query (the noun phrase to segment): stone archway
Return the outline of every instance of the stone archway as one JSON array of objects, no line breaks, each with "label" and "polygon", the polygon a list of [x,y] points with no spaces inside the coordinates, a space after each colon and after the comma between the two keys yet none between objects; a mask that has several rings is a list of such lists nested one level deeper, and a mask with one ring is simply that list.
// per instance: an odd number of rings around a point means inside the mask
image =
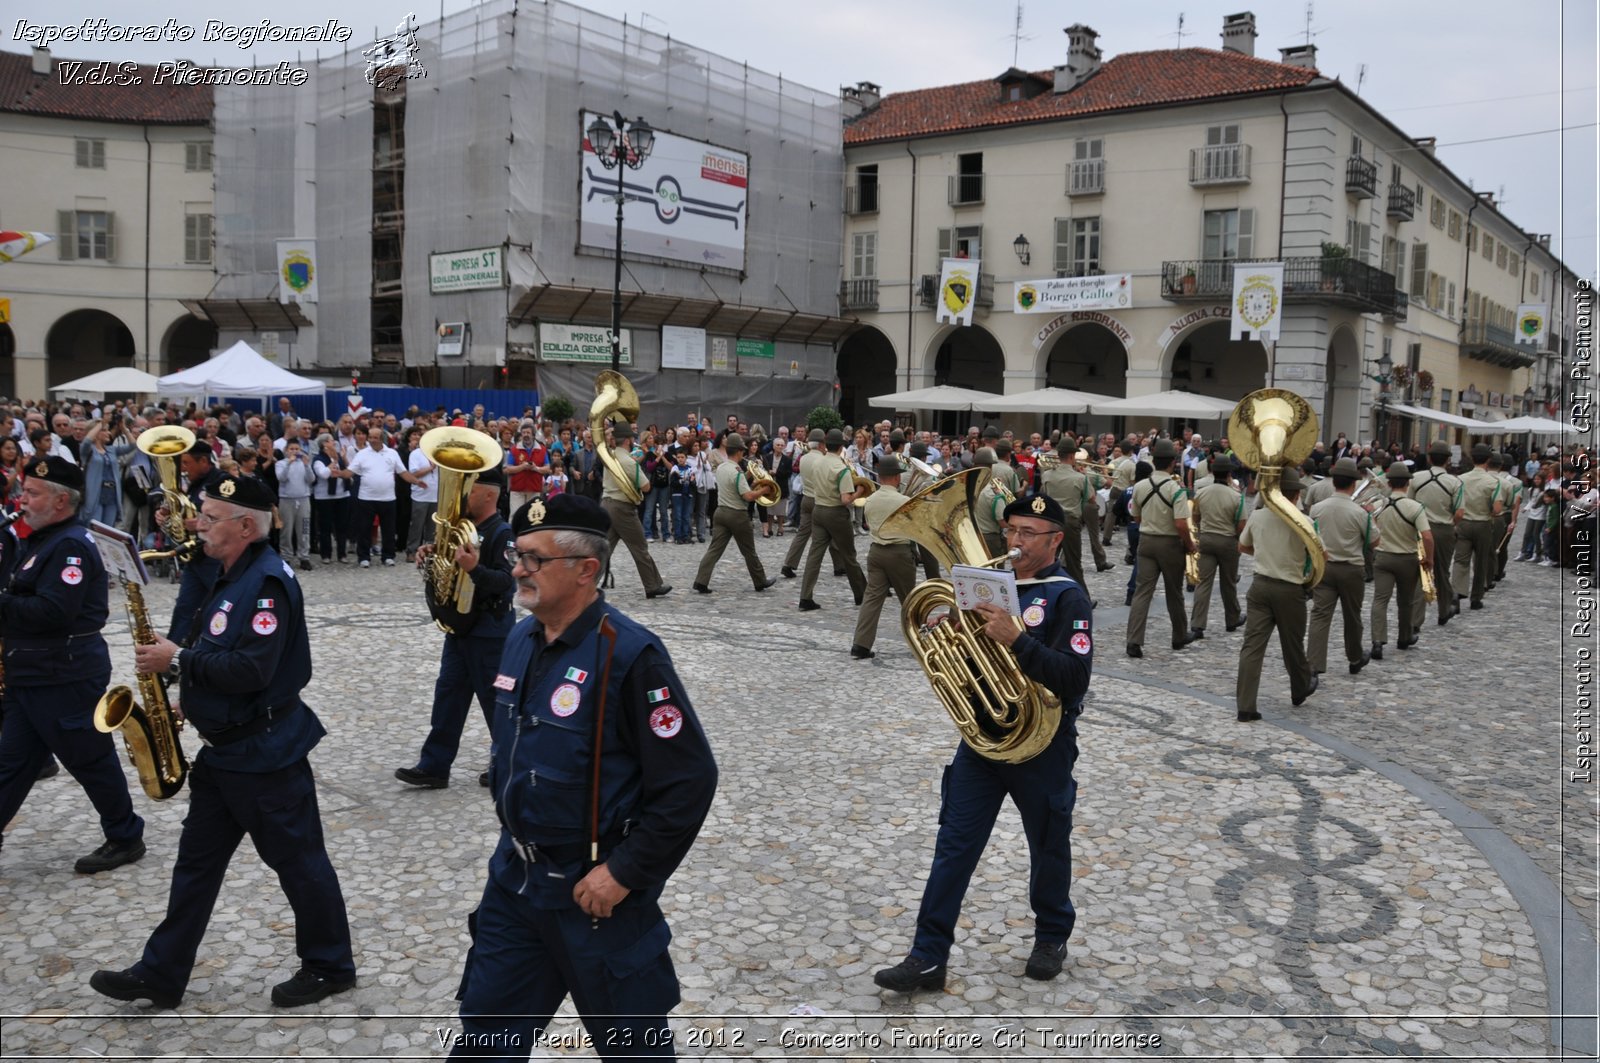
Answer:
[{"label": "stone archway", "polygon": [[1167,388],[1228,400],[1239,400],[1250,392],[1266,386],[1268,364],[1266,350],[1258,340],[1238,341],[1230,338],[1227,321],[1212,321],[1200,325],[1174,339],[1169,347],[1170,359],[1167,369]]},{"label": "stone archway", "polygon": [[868,399],[873,396],[891,393],[897,390],[897,357],[892,342],[878,329],[866,326],[851,334],[841,346],[837,356],[835,373],[838,381],[838,409],[847,424],[858,425],[892,417],[894,411],[870,406]]},{"label": "stone archway", "polygon": [[[1126,396],[1129,359],[1123,340],[1105,326],[1091,321],[1074,325],[1055,334],[1046,350],[1041,351],[1043,386],[1069,389],[1120,398]],[[1043,431],[1059,428],[1099,433],[1118,429],[1118,419],[1109,416],[1053,414],[1045,417],[1041,427]]]},{"label": "stone archway", "polygon": [[52,386],[110,368],[133,366],[135,357],[134,339],[128,328],[115,316],[97,309],[83,309],[70,312],[59,319],[52,325],[46,337],[47,383]]},{"label": "stone archway", "polygon": [[[963,326],[950,329],[935,339],[938,345],[933,357],[934,385],[948,385],[983,391],[1001,392],[1004,377],[1005,361],[1003,349],[993,335],[981,326]],[[966,412],[945,411],[936,414],[934,427],[944,434],[952,434],[965,429],[963,422],[974,420]]]},{"label": "stone archway", "polygon": [[1359,343],[1349,326],[1340,326],[1333,332],[1328,346],[1325,370],[1325,390],[1322,413],[1321,437],[1332,441],[1342,432],[1350,439],[1358,442],[1371,437],[1370,427],[1359,419],[1362,384]]},{"label": "stone archway", "polygon": [[215,325],[191,315],[186,315],[176,320],[169,328],[162,342],[162,360],[163,372],[168,374],[198,365],[206,361],[218,344],[218,331]]}]

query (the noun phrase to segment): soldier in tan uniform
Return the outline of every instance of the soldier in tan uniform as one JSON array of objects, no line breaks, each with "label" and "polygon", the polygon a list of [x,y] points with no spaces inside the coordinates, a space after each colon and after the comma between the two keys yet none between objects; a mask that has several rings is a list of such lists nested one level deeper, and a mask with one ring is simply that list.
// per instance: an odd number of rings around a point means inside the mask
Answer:
[{"label": "soldier in tan uniform", "polygon": [[991,468],[991,475],[994,483],[1004,487],[1012,499],[1020,497],[1025,493],[1018,472],[1011,462],[1012,448],[1010,440],[1000,439],[994,443],[995,462]]},{"label": "soldier in tan uniform", "polygon": [[[819,427],[809,431],[807,448],[799,460],[799,468],[802,484],[802,500],[800,510],[800,521],[793,540],[787,550],[780,572],[784,578],[797,578],[795,567],[800,562],[811,540],[812,520],[817,487],[812,476],[812,472],[819,471],[822,463],[817,456],[823,453],[825,434]],[[843,558],[830,541],[829,550],[836,574],[844,568]]]},{"label": "soldier in tan uniform", "polygon": [[871,537],[866,568],[867,588],[855,630],[851,656],[857,659],[868,659],[876,656],[873,649],[882,608],[891,588],[902,604],[915,586],[917,573],[917,556],[914,543],[907,538],[886,536],[881,529],[883,523],[909,500],[899,489],[903,468],[891,454],[878,461],[875,469],[880,487],[867,499],[863,508]]},{"label": "soldier in tan uniform", "polygon": [[[1292,705],[1299,706],[1317,690],[1319,681],[1309,668],[1304,645],[1306,622],[1304,582],[1311,569],[1311,560],[1299,535],[1273,511],[1264,507],[1251,513],[1239,541],[1239,551],[1255,557],[1255,573],[1247,595],[1247,618],[1236,683],[1237,718],[1242,722],[1260,720],[1257,703],[1262,666],[1270,636],[1276,628],[1290,684]],[[1300,494],[1300,475],[1292,468],[1284,468],[1279,491],[1293,505]]]},{"label": "soldier in tan uniform", "polygon": [[[1428,451],[1429,469],[1414,475],[1410,483],[1409,496],[1423,505],[1427,513],[1434,544],[1433,557],[1436,588],[1438,625],[1443,627],[1459,610],[1452,578],[1452,564],[1457,538],[1457,522],[1461,519],[1462,489],[1460,479],[1445,470],[1452,454],[1449,445],[1442,440],[1433,442]],[[1414,629],[1419,628],[1425,618],[1426,604],[1419,594],[1414,601]]]},{"label": "soldier in tan uniform", "polygon": [[[1108,559],[1100,535],[1102,524],[1099,490],[1107,484],[1100,474],[1084,469],[1084,464],[1092,459],[1087,449],[1073,449],[1070,438],[1066,439],[1067,449],[1061,452],[1063,460],[1070,460],[1088,480],[1089,490],[1083,504],[1082,529],[1087,535],[1097,573],[1107,571],[1115,567]],[[1111,508],[1107,499],[1106,508]]]},{"label": "soldier in tan uniform", "polygon": [[1128,622],[1126,652],[1129,657],[1141,658],[1148,614],[1158,579],[1164,584],[1166,603],[1172,627],[1172,647],[1178,651],[1194,640],[1189,631],[1183,597],[1185,555],[1195,549],[1190,529],[1190,504],[1185,490],[1170,473],[1177,453],[1172,440],[1159,438],[1151,449],[1151,462],[1156,470],[1149,480],[1136,484],[1130,503],[1130,516],[1140,524],[1137,581]]},{"label": "soldier in tan uniform", "polygon": [[776,583],[776,579],[769,579],[757,554],[751,521],[747,506],[759,497],[742,467],[746,449],[743,439],[736,433],[731,433],[724,439],[724,449],[729,459],[719,466],[716,474],[718,483],[717,505],[712,520],[712,539],[700,563],[693,586],[696,592],[711,594],[710,579],[730,540],[734,541],[745,561],[756,591],[764,591]]},{"label": "soldier in tan uniform", "polygon": [[1069,576],[1081,586],[1087,587],[1082,560],[1082,532],[1085,509],[1092,490],[1087,476],[1069,461],[1062,461],[1052,469],[1038,474],[1038,491],[1054,499],[1061,507],[1064,517],[1064,539],[1059,560]]},{"label": "soldier in tan uniform", "polygon": [[1304,490],[1301,505],[1303,511],[1309,513],[1314,506],[1332,495],[1335,486],[1331,478],[1328,474],[1326,466],[1317,466],[1311,483]]},{"label": "soldier in tan uniform", "polygon": [[1501,454],[1497,453],[1491,457],[1490,470],[1498,475],[1505,489],[1500,496],[1506,507],[1496,522],[1495,539],[1497,550],[1494,580],[1489,587],[1505,579],[1509,552],[1509,542],[1508,529],[1515,529],[1520,521],[1522,483],[1513,471],[1516,467],[1515,458],[1508,453]]},{"label": "soldier in tan uniform", "polygon": [[[1431,568],[1435,545],[1427,512],[1421,503],[1406,495],[1406,489],[1413,477],[1406,463],[1396,461],[1387,471],[1388,496],[1373,518],[1379,537],[1374,560],[1374,596],[1371,609],[1371,659],[1382,660],[1387,637],[1387,607],[1394,590],[1398,587],[1397,630],[1397,649],[1407,650],[1418,641],[1416,600],[1420,598],[1420,573],[1424,564]],[[1425,558],[1419,563],[1417,545],[1421,541]]]},{"label": "soldier in tan uniform", "polygon": [[1477,444],[1471,451],[1475,467],[1461,478],[1461,502],[1462,518],[1459,525],[1452,574],[1452,582],[1459,600],[1463,588],[1470,587],[1471,609],[1481,609],[1494,562],[1495,542],[1495,519],[1503,510],[1504,485],[1487,467],[1492,452],[1487,445]]},{"label": "soldier in tan uniform", "polygon": [[[668,594],[672,588],[663,581],[646,544],[637,506],[626,497],[612,472],[610,465],[605,466],[601,504],[612,520],[608,538],[608,548],[613,547],[619,539],[625,544],[636,565],[648,600]],[[632,457],[628,443],[633,439],[633,428],[625,422],[618,421],[612,426],[613,455],[625,476],[629,477],[642,494],[651,491],[650,480]]]},{"label": "soldier in tan uniform", "polygon": [[1246,522],[1243,493],[1231,482],[1232,460],[1225,455],[1218,455],[1209,467],[1211,482],[1199,490],[1192,509],[1197,534],[1199,581],[1196,587],[1189,626],[1193,637],[1202,638],[1208,620],[1212,585],[1219,573],[1227,632],[1233,632],[1244,622],[1237,595],[1239,563],[1239,536]]},{"label": "soldier in tan uniform", "polygon": [[819,574],[825,548],[831,543],[841,557],[856,605],[862,604],[866,581],[855,556],[852,505],[855,497],[852,471],[841,455],[844,443],[843,432],[832,428],[826,435],[826,454],[808,456],[807,461],[814,462],[812,483],[817,491],[812,516],[812,531],[801,586],[800,611],[810,611],[822,608],[812,597]]},{"label": "soldier in tan uniform", "polygon": [[1007,501],[997,488],[993,476],[993,469],[997,466],[995,453],[992,447],[980,447],[975,456],[975,466],[991,469],[991,477],[986,479],[974,498],[973,518],[989,552],[991,558],[1002,556],[1007,550],[1000,530]]},{"label": "soldier in tan uniform", "polygon": [[1360,672],[1371,659],[1363,642],[1364,551],[1368,544],[1376,542],[1371,515],[1351,498],[1360,475],[1355,461],[1344,457],[1334,464],[1330,478],[1334,494],[1313,506],[1310,515],[1325,546],[1328,558],[1324,577],[1314,590],[1307,655],[1313,674],[1326,672],[1329,635],[1334,607],[1339,604],[1343,615],[1345,649],[1351,675]]},{"label": "soldier in tan uniform", "polygon": [[[1110,499],[1102,516],[1101,533],[1102,546],[1110,546],[1116,525],[1115,502],[1133,483],[1136,472],[1136,461],[1128,455],[1124,447],[1120,444],[1112,450],[1113,475],[1111,482]],[[1132,564],[1131,556],[1125,559],[1127,563]]]}]

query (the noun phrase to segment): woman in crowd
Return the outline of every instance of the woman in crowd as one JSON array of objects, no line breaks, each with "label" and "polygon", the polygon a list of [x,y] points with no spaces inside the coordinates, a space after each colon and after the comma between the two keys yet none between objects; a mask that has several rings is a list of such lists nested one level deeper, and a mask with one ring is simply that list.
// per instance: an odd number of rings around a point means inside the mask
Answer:
[{"label": "woman in crowd", "polygon": [[1535,473],[1532,482],[1523,488],[1522,509],[1526,523],[1520,551],[1515,561],[1542,561],[1545,555],[1544,548],[1546,508],[1545,500],[1546,478],[1543,473]]},{"label": "woman in crowd", "polygon": [[0,505],[6,512],[15,512],[20,504],[22,480],[22,454],[20,446],[15,439],[8,437],[0,440],[0,478]]},{"label": "woman in crowd", "polygon": [[95,421],[89,428],[79,450],[79,464],[84,473],[84,485],[82,514],[85,520],[97,521],[115,527],[121,518],[121,459],[134,450],[134,445],[127,437],[126,426],[118,414],[113,435],[119,441],[108,445],[106,427],[103,421]]},{"label": "woman in crowd", "polygon": [[325,432],[316,438],[316,454],[312,460],[317,482],[313,489],[313,513],[318,551],[324,565],[331,563],[333,555],[333,544],[336,539],[338,562],[345,563],[351,491],[348,463],[331,433]]}]

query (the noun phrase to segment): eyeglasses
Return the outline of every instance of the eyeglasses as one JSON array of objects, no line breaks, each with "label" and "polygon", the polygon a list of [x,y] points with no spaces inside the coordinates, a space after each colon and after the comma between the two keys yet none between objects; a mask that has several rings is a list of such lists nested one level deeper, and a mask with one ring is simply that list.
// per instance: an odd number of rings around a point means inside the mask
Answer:
[{"label": "eyeglasses", "polygon": [[582,559],[592,555],[567,555],[545,556],[533,551],[520,552],[513,547],[508,547],[504,554],[506,561],[514,568],[520,565],[530,572],[537,572],[546,564],[552,561],[571,559]]},{"label": "eyeglasses", "polygon": [[229,521],[244,519],[249,514],[235,514],[231,516],[223,517],[214,517],[204,513],[199,513],[196,517],[197,526],[205,527]]},{"label": "eyeglasses", "polygon": [[1002,536],[1006,538],[1015,538],[1027,542],[1037,538],[1058,534],[1054,531],[1037,531],[1006,526],[1001,531]]}]

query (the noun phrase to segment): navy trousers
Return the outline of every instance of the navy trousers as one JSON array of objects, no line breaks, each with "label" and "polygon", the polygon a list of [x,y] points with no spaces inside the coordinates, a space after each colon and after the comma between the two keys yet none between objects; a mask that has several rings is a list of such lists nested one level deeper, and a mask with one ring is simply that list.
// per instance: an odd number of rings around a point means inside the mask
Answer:
[{"label": "navy trousers", "polygon": [[6,691],[4,723],[0,730],[0,829],[10,822],[20,808],[42,768],[52,753],[82,786],[100,817],[100,826],[108,841],[123,843],[141,839],[145,822],[135,813],[114,737],[93,729],[93,707],[106,688],[109,676],[101,675],[75,681],[63,681],[48,687],[14,687]]},{"label": "navy trousers", "polygon": [[1029,896],[1035,914],[1036,942],[1056,943],[1068,940],[1075,924],[1075,910],[1070,900],[1071,868],[1070,834],[1077,787],[1070,773],[1077,757],[1076,729],[1072,720],[1064,718],[1055,738],[1038,756],[1020,764],[1008,764],[982,758],[963,741],[944,775],[935,856],[920,907],[911,954],[933,965],[947,962],[962,901],[1006,796],[1010,796],[1020,813],[1030,853]]},{"label": "navy trousers", "polygon": [[[652,894],[630,894],[608,919],[591,920],[571,900],[556,908],[542,906],[551,902],[513,893],[489,878],[479,909],[468,920],[473,940],[460,990],[462,1030],[451,1057],[525,1060],[569,992],[597,1055],[604,1059],[674,1056],[673,1034],[664,1016],[680,1001],[679,988],[668,950],[671,932]],[[535,863],[528,868],[530,875],[544,876],[547,866]],[[569,896],[578,876],[569,874],[564,886]]]},{"label": "navy trousers", "polygon": [[276,873],[293,912],[297,953],[303,967],[330,980],[350,981],[355,971],[345,905],[336,875],[326,852],[312,769],[304,757],[284,769],[262,774],[220,770],[199,761],[189,773],[190,805],[179,840],[166,915],[149,940],[133,972],[153,986],[181,994],[186,987],[230,860],[243,837],[248,833],[262,861]]},{"label": "navy trousers", "polygon": [[486,725],[492,728],[492,714],[496,694],[493,684],[504,647],[504,638],[446,635],[441,654],[440,668],[435,688],[430,731],[424,743],[417,769],[427,774],[447,778],[458,751],[471,701],[476,694]]}]

